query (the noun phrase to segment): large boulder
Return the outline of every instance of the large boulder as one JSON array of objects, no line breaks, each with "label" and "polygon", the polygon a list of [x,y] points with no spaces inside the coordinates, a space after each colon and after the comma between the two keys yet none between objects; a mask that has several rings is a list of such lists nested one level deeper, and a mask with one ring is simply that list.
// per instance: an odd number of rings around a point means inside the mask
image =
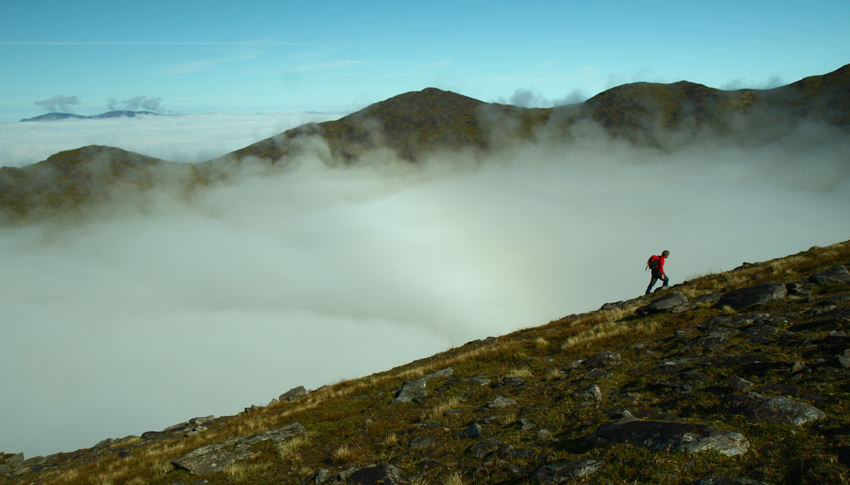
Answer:
[{"label": "large boulder", "polygon": [[723,295],[714,307],[721,308],[728,306],[735,310],[739,310],[754,305],[761,304],[784,298],[788,292],[784,283],[765,283],[759,285],[733,290]]},{"label": "large boulder", "polygon": [[672,312],[677,308],[686,305],[688,302],[687,298],[680,292],[672,292],[653,301],[649,304],[638,308],[635,312],[639,315],[645,315],[663,312]]},{"label": "large boulder", "polygon": [[825,413],[821,410],[815,407],[805,403],[792,401],[783,397],[777,396],[766,398],[757,398],[750,402],[744,409],[744,413],[750,421],[759,422],[766,422],[778,424],[782,424],[801,425],[807,422],[825,418]]},{"label": "large boulder", "polygon": [[627,443],[648,448],[653,451],[661,451],[669,449],[691,453],[711,451],[727,456],[735,456],[745,454],[750,444],[740,433],[721,430],[707,425],[656,421],[625,420],[619,422],[600,426],[587,441],[598,446],[614,443]]}]

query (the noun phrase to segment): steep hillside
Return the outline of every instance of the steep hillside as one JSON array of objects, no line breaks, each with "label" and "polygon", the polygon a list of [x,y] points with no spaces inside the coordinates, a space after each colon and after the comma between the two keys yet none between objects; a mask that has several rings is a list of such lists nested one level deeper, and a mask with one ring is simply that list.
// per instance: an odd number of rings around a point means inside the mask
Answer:
[{"label": "steep hillside", "polygon": [[91,448],[44,457],[0,454],[0,483],[83,484],[200,484],[265,483],[436,484],[631,483],[648,484],[840,484],[850,473],[850,277],[849,241],[762,263],[746,263],[732,271],[706,275],[632,300],[605,304],[599,311],[575,315],[499,337],[488,337],[385,372],[316,389],[294,388],[265,407],[252,407],[235,416],[198,417],[162,430],[102,441]]}]

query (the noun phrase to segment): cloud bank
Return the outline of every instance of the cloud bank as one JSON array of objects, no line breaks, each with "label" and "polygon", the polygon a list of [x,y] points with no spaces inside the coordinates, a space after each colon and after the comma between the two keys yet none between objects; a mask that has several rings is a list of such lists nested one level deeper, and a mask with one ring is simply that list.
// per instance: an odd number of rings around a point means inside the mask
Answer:
[{"label": "cloud bank", "polygon": [[290,112],[284,113],[241,114],[191,114],[168,116],[152,116],[129,118],[66,120],[51,122],[27,123],[14,122],[0,123],[0,166],[18,167],[39,162],[58,152],[90,145],[107,145],[170,161],[190,163],[205,161],[225,154],[306,123],[327,121],[340,118],[344,114],[334,113],[316,113]]},{"label": "cloud bank", "polygon": [[[147,212],[130,211],[78,227],[39,226],[0,229],[0,322],[0,374],[1,449],[43,454],[92,446],[102,439],[157,430],[198,415],[238,413],[246,405],[263,404],[297,384],[310,388],[387,369],[478,338],[502,334],[642,294],[650,275],[643,270],[648,255],[670,249],[667,268],[674,284],[705,270],[729,270],[745,261],[764,260],[848,239],[850,199],[850,141],[843,130],[805,124],[773,143],[745,149],[708,139],[671,152],[637,147],[609,139],[596,126],[586,125],[566,144],[516,145],[482,160],[467,154],[446,154],[414,167],[377,152],[358,167],[330,169],[320,161],[321,144],[284,171],[243,177],[238,182],[206,191],[190,204],[173,202],[166,194]],[[149,132],[142,141],[154,147],[162,141]],[[221,134],[229,123],[223,125],[209,130]],[[183,146],[190,159],[191,141]]]},{"label": "cloud bank", "polygon": [[33,102],[36,105],[45,107],[50,112],[71,112],[74,110],[70,107],[81,104],[76,95],[69,96],[57,95],[52,98],[47,100]]}]

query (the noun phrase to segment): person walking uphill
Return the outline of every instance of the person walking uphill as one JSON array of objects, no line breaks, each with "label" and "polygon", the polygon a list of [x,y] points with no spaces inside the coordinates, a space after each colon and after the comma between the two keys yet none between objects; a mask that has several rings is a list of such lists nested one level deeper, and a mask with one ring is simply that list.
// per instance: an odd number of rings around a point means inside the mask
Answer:
[{"label": "person walking uphill", "polygon": [[653,287],[659,279],[663,281],[663,287],[668,286],[669,280],[664,271],[664,266],[666,259],[669,255],[669,251],[665,250],[659,256],[655,255],[651,256],[648,262],[648,266],[652,273],[652,277],[649,286],[648,286],[645,294],[649,295]]}]

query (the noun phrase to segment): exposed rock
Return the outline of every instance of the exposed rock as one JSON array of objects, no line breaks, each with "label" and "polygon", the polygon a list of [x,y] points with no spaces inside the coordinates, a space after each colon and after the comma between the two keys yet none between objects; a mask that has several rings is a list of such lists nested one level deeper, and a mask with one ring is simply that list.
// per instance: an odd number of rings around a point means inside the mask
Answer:
[{"label": "exposed rock", "polygon": [[391,402],[393,404],[404,403],[427,397],[426,384],[428,380],[444,377],[448,377],[453,375],[453,369],[449,367],[433,373],[415,381],[409,381],[405,380],[402,385],[402,388]]},{"label": "exposed rock", "polygon": [[591,384],[580,388],[573,392],[572,395],[578,398],[583,399],[602,399],[603,394],[599,386],[595,384]]},{"label": "exposed rock", "polygon": [[757,422],[768,422],[778,424],[784,424],[801,425],[807,422],[825,418],[825,413],[819,409],[806,403],[791,401],[786,398],[777,396],[766,398],[757,398],[750,402],[744,409],[744,413],[750,421]]},{"label": "exposed rock", "polygon": [[727,385],[732,388],[740,392],[744,392],[754,386],[754,383],[739,377],[733,376],[727,381]]},{"label": "exposed rock", "polygon": [[487,455],[496,451],[504,444],[502,441],[495,438],[487,438],[480,441],[474,445],[470,447],[470,450],[476,457],[481,458]]},{"label": "exposed rock", "polygon": [[402,388],[391,402],[392,404],[405,403],[417,399],[422,399],[427,396],[427,392],[425,388],[426,384],[426,380],[409,381],[405,380],[402,385]]},{"label": "exposed rock", "polygon": [[638,308],[635,313],[639,315],[647,315],[662,312],[672,312],[676,308],[688,303],[687,299],[681,292],[671,292],[653,301],[649,304]]},{"label": "exposed rock", "polygon": [[837,357],[842,367],[846,369],[850,367],[850,349],[846,349],[843,353],[838,355]]},{"label": "exposed rock", "polygon": [[516,401],[510,398],[506,398],[501,396],[498,396],[490,403],[485,407],[492,408],[503,408],[514,405],[518,405]]},{"label": "exposed rock", "polygon": [[802,297],[806,297],[810,296],[813,289],[813,283],[806,281],[797,282],[787,283],[786,288],[788,292],[788,296]]},{"label": "exposed rock", "polygon": [[595,473],[605,465],[605,461],[593,459],[585,459],[566,462],[556,462],[545,465],[536,471],[534,477],[539,483],[548,484],[556,484],[576,478],[585,478]]},{"label": "exposed rock", "polygon": [[583,365],[590,367],[595,367],[606,366],[611,365],[615,361],[620,361],[621,357],[619,353],[615,352],[608,351],[604,351],[597,354],[583,362]]},{"label": "exposed rock", "polygon": [[524,385],[525,381],[519,377],[506,377],[501,380],[501,384],[504,386],[513,386],[518,387]]},{"label": "exposed rock", "polygon": [[609,377],[613,375],[613,373],[604,370],[599,368],[597,368],[586,373],[582,375],[582,379],[593,379],[600,378]]},{"label": "exposed rock", "polygon": [[714,307],[721,308],[728,306],[735,310],[739,310],[753,305],[762,304],[771,301],[783,298],[788,294],[787,290],[784,284],[780,283],[766,283],[758,285],[733,290],[723,295]]},{"label": "exposed rock", "polygon": [[692,485],[767,485],[763,482],[745,478],[716,477],[711,477],[692,482]]},{"label": "exposed rock", "polygon": [[699,305],[701,304],[711,306],[715,305],[723,295],[722,293],[713,293],[699,296],[692,299],[691,302],[695,305]]},{"label": "exposed rock", "polygon": [[355,470],[348,478],[348,483],[360,485],[372,485],[376,484],[389,485],[398,485],[410,483],[402,476],[402,470],[391,464],[386,463]]},{"label": "exposed rock", "polygon": [[667,449],[694,453],[696,452],[713,451],[726,456],[734,456],[746,453],[750,443],[739,433],[724,431],[707,425],[653,421],[630,421],[601,425],[588,441],[598,446],[608,443],[629,443],[634,445],[643,446],[653,451],[661,451]]},{"label": "exposed rock", "polygon": [[204,446],[172,461],[174,465],[198,475],[214,473],[222,470],[236,462],[251,458],[259,454],[251,449],[254,444],[269,440],[277,444],[283,443],[293,437],[305,434],[306,430],[300,423],[295,422],[286,426],[269,430],[247,437],[237,437],[221,443]]},{"label": "exposed rock", "polygon": [[812,275],[808,280],[816,284],[821,284],[833,282],[846,282],[850,281],[850,272],[842,265],[836,265],[829,269]]},{"label": "exposed rock", "polygon": [[463,430],[455,435],[456,438],[460,438],[469,437],[476,438],[481,436],[483,431],[482,427],[478,424],[474,424],[471,426]]},{"label": "exposed rock", "polygon": [[293,388],[286,392],[282,394],[278,398],[280,402],[289,401],[294,401],[307,394],[306,388],[302,386],[297,387]]},{"label": "exposed rock", "polygon": [[425,448],[432,445],[437,441],[433,438],[429,437],[413,437],[409,443],[409,449]]}]

